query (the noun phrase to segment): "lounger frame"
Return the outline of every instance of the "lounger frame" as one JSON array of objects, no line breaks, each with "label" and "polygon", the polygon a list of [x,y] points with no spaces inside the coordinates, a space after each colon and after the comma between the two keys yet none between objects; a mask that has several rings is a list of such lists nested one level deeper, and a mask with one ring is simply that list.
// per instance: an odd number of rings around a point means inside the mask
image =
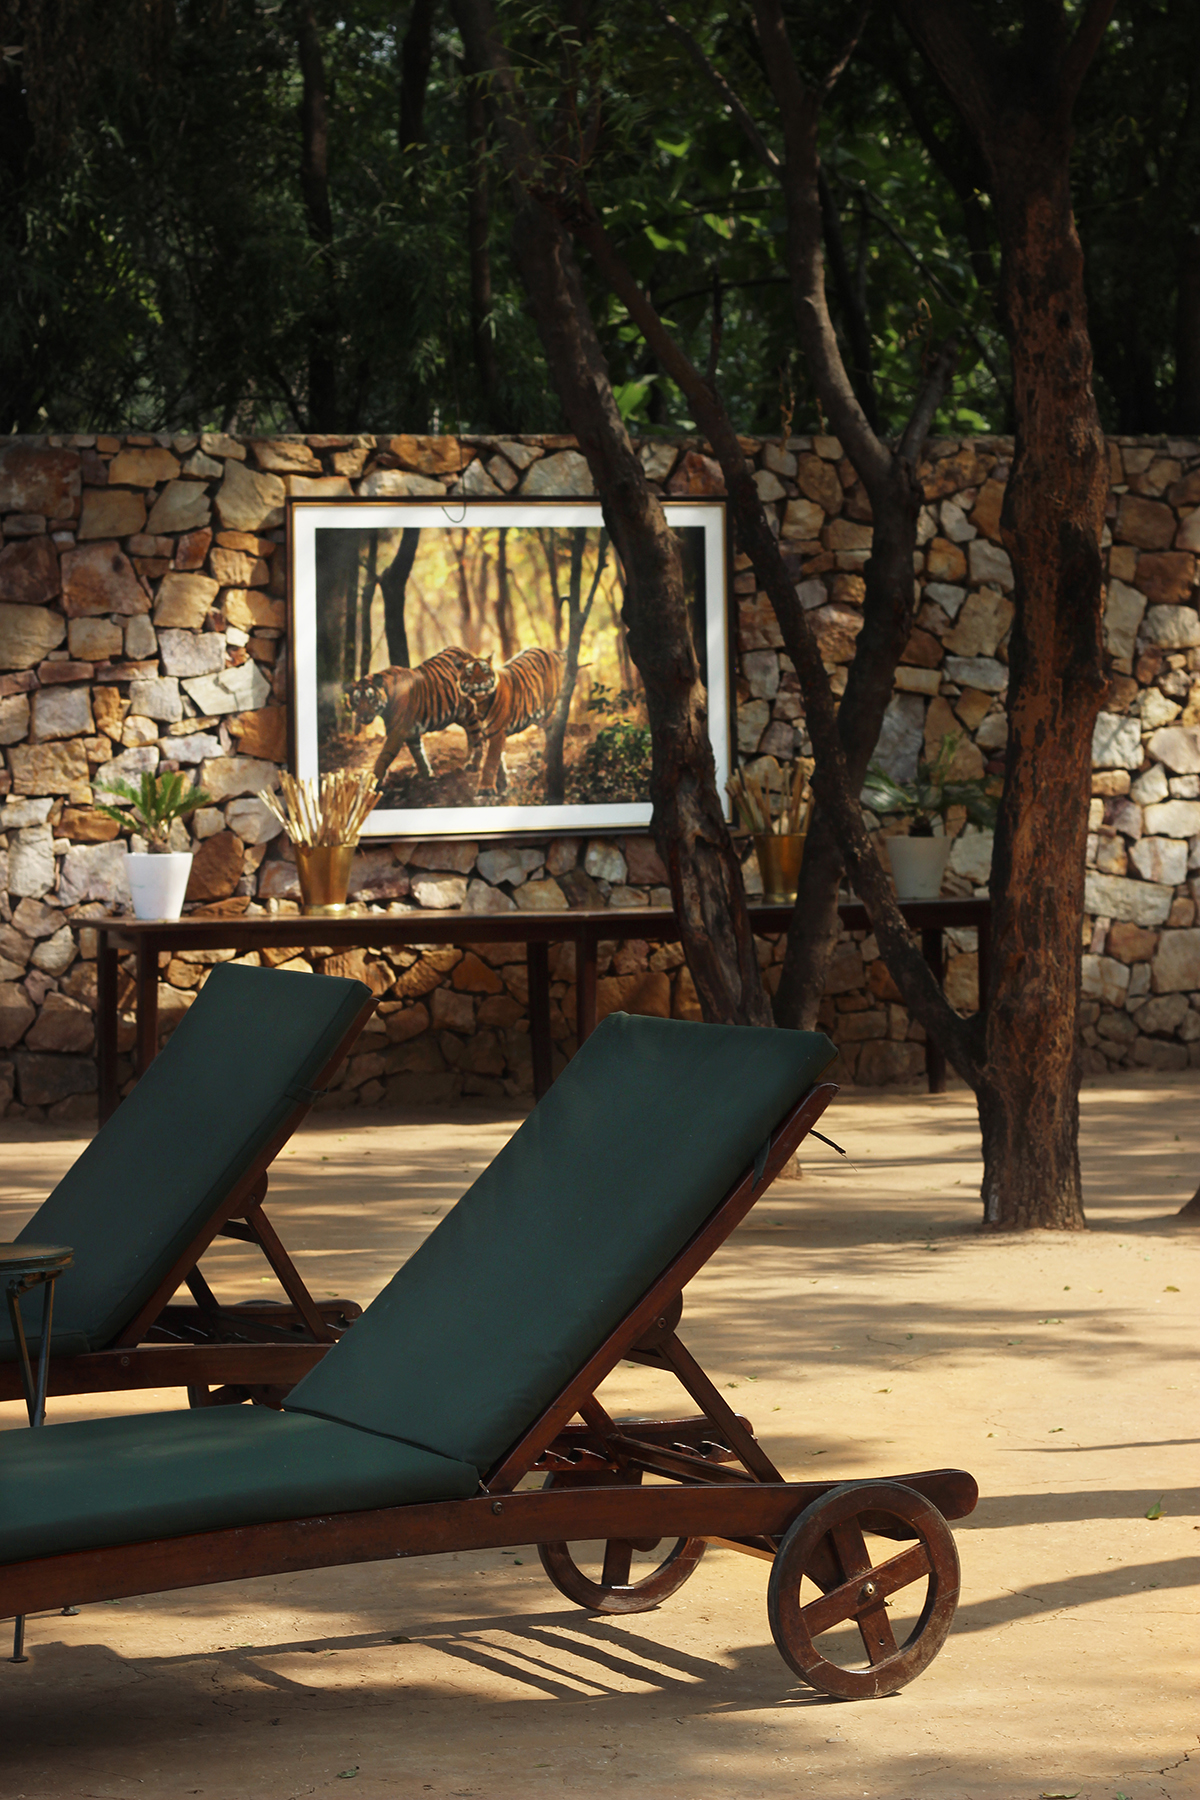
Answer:
[{"label": "lounger frame", "polygon": [[[50,1357],[47,1392],[50,1396],[167,1387],[186,1387],[194,1404],[239,1402],[248,1398],[277,1403],[314,1366],[363,1308],[343,1298],[316,1302],[263,1210],[269,1169],[341,1065],[375,1009],[376,999],[370,995],[308,1089],[295,1094],[293,1108],[230,1192],[175,1261],[153,1293],[108,1348],[69,1356]],[[287,1295],[289,1303],[222,1307],[197,1265],[218,1236],[257,1244]],[[21,1398],[20,1370],[16,1363],[0,1362],[0,1401]],[[172,1304],[174,1295],[185,1284],[191,1291],[195,1305]]]},{"label": "lounger frame", "polygon": [[[321,1567],[463,1550],[604,1540],[705,1539],[774,1561],[803,1515],[845,1493],[846,1483],[785,1481],[742,1418],[736,1416],[675,1334],[683,1288],[747,1214],[818,1120],[838,1089],[824,1082],[807,1092],[774,1133],[763,1166],[744,1175],[584,1366],[486,1476],[476,1497],[264,1523],[40,1558],[0,1569],[0,1615]],[[702,1409],[697,1419],[630,1422],[612,1419],[596,1397],[597,1386],[624,1357],[673,1371]],[[867,1575],[878,1576],[884,1594],[930,1572],[924,1540],[878,1568],[852,1569],[853,1542],[819,1535],[805,1568],[833,1604],[844,1594],[847,1618],[862,1613],[867,1602],[849,1590]],[[976,1482],[962,1470],[936,1470],[892,1479],[943,1531],[943,1519],[967,1516],[977,1502]],[[945,1634],[957,1595],[957,1563],[951,1583],[942,1581],[938,1643],[910,1657],[897,1679],[844,1689],[848,1694],[889,1691],[923,1667]],[[858,1526],[893,1538],[928,1538],[928,1532],[908,1529],[888,1510],[863,1511]],[[554,1479],[540,1491],[516,1491],[518,1482],[540,1472]],[[839,1692],[836,1683],[802,1671],[815,1684]]]}]

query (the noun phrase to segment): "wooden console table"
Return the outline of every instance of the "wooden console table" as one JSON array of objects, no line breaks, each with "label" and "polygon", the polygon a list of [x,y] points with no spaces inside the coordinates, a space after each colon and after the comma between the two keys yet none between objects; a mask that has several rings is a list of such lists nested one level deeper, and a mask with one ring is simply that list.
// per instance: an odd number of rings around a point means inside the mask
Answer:
[{"label": "wooden console table", "polygon": [[[523,943],[526,949],[534,1091],[539,1098],[551,1085],[551,1061],[549,946],[563,941],[575,944],[577,1036],[581,1043],[596,1026],[598,944],[622,937],[672,942],[680,936],[674,911],[668,908],[607,908],[544,912],[479,913],[412,910],[394,914],[356,911],[334,918],[270,913],[224,917],[192,914],[177,921],[143,921],[130,917],[108,917],[86,921],[97,933],[97,1048],[100,1121],[107,1119],[117,1106],[118,958],[124,954],[135,954],[136,1067],[143,1072],[157,1052],[159,956],[197,949],[230,949],[240,953],[271,948],[332,946],[334,950],[444,944]],[[921,934],[924,956],[940,981],[943,967],[942,934],[947,927],[980,926],[980,994],[986,994],[986,930],[991,905],[985,898],[902,902],[903,917]],[[757,934],[786,932],[793,910],[789,904],[750,904],[751,925]],[[936,1046],[926,1045],[926,1064],[932,1093],[945,1090],[945,1062]],[[865,907],[851,899],[839,907],[842,923],[850,929],[868,929]]]}]

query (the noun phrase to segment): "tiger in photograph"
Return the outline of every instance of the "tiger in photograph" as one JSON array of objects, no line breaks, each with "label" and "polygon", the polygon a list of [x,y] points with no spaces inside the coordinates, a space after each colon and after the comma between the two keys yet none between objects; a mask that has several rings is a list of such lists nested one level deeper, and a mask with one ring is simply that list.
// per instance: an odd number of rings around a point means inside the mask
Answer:
[{"label": "tiger in photograph", "polygon": [[346,689],[345,700],[360,730],[378,716],[384,720],[385,741],[374,766],[374,780],[380,785],[403,743],[407,745],[419,773],[432,780],[433,774],[421,740],[423,735],[458,725],[466,732],[468,747],[467,770],[479,768],[484,744],[476,704],[462,687],[461,676],[466,667],[475,665],[470,653],[460,646],[446,646],[415,668],[391,667],[360,679]]},{"label": "tiger in photograph", "polygon": [[566,658],[561,652],[532,648],[523,650],[495,671],[491,657],[469,659],[462,667],[460,679],[463,693],[475,704],[484,747],[479,793],[505,792],[509,783],[503,755],[506,739],[537,725],[544,725],[554,709],[563,683]]}]

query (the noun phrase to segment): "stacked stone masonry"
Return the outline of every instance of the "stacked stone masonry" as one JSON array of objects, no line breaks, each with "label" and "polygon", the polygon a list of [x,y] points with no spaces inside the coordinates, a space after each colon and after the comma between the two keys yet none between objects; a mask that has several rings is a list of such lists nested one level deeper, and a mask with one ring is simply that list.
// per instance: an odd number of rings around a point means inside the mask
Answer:
[{"label": "stacked stone masonry", "polygon": [[[294,858],[257,794],[286,760],[287,634],[284,505],[288,495],[590,495],[588,467],[570,438],[307,436],[254,441],[206,435],[0,439],[0,1111],[29,1119],[86,1117],[94,1108],[95,943],[86,921],[127,904],[126,839],[93,806],[95,780],[155,768],[191,768],[214,799],[174,839],[196,853],[190,902],[226,912],[298,911]],[[1110,692],[1096,731],[1084,933],[1083,1063],[1095,1074],[1121,1064],[1173,1069],[1200,1062],[1200,443],[1119,439],[1109,442],[1112,485],[1105,538]],[[930,444],[915,566],[918,620],[898,669],[878,757],[900,779],[956,731],[956,773],[1002,772],[1012,572],[998,526],[1012,443],[1005,439]],[[600,1007],[696,1018],[696,995],[680,950],[637,939],[636,909],[668,900],[664,870],[648,837],[364,843],[351,894],[371,908],[485,911],[611,906],[614,934],[601,953]],[[343,1106],[526,1094],[531,1086],[524,955],[518,944],[343,954],[264,952],[273,965],[358,975],[381,997],[376,1019],[325,1105]],[[837,440],[743,441],[839,693],[861,624],[871,509]],[[840,1046],[843,1077],[874,1085],[917,1077],[924,1050],[869,935],[845,935],[833,959],[821,1020]],[[737,742],[744,760],[807,754],[801,697],[772,612],[743,555],[734,556]],[[720,471],[701,443],[652,441],[639,450],[651,484],[666,495],[720,494]],[[183,953],[160,972],[160,1019],[169,1033],[222,953]],[[986,893],[991,842],[955,816],[947,892]],[[553,953],[552,1022],[559,1059],[574,1050],[573,951]],[[951,933],[947,989],[961,1011],[977,1006],[975,933]],[[777,979],[781,944],[759,941],[766,982]],[[133,1021],[122,1014],[121,1049],[129,1054]]]}]

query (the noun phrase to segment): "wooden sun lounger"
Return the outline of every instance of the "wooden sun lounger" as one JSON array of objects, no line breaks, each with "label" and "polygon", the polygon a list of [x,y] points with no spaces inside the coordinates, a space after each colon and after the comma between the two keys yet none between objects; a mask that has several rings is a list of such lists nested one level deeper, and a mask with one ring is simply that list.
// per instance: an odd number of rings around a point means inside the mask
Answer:
[{"label": "wooden sun lounger", "polygon": [[[218,964],[164,1050],[16,1239],[70,1245],[75,1262],[57,1283],[48,1384],[50,1396],[165,1386],[186,1386],[195,1405],[251,1398],[276,1402],[310,1370],[362,1308],[349,1300],[315,1301],[263,1211],[268,1169],[346,1055],[376,1004],[367,986],[356,981]],[[197,1264],[217,1236],[257,1243],[287,1296],[287,1302],[221,1306]],[[0,1400],[21,1397],[20,1371],[8,1318],[0,1318]],[[176,1304],[172,1297],[186,1284],[195,1304]]]},{"label": "wooden sun lounger", "polygon": [[[658,1604],[685,1580],[714,1540],[770,1562],[767,1617],[784,1659],[812,1686],[848,1699],[892,1692],[921,1672],[947,1636],[958,1593],[957,1552],[945,1521],[971,1512],[978,1493],[970,1475],[948,1469],[867,1482],[788,1482],[677,1337],[682,1289],[739,1224],[818,1120],[837,1089],[818,1080],[835,1051],[820,1034],[744,1030],[611,1015],[497,1158],[354,1326],[277,1411],[244,1407],[64,1425],[0,1436],[0,1616],[237,1578],[456,1550],[536,1543],[549,1578],[571,1599],[602,1612],[635,1612]],[[649,1420],[612,1418],[596,1390],[623,1357],[673,1372],[701,1411],[697,1418]],[[888,1619],[888,1597],[923,1582],[921,1616],[900,1644]],[[857,1628],[866,1659],[855,1667],[816,1640],[847,1621]],[[579,1546],[605,1542],[599,1578],[586,1574]],[[93,1473],[86,1501],[75,1490],[83,1465]],[[634,1579],[633,1555],[649,1552],[653,1565]]]}]

